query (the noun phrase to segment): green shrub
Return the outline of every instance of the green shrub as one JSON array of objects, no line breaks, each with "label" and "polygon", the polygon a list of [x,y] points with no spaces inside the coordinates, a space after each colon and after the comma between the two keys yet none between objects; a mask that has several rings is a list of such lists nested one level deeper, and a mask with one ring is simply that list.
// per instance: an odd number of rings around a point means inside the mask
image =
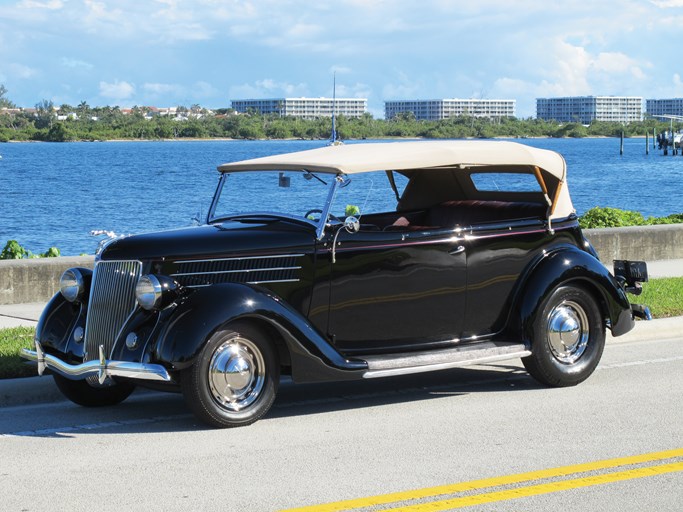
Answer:
[{"label": "green shrub", "polygon": [[25,248],[15,240],[9,240],[0,254],[0,259],[17,259],[30,258],[53,257],[58,257],[62,254],[59,249],[55,247],[50,247],[46,252],[39,254],[34,254]]},{"label": "green shrub", "polygon": [[15,240],[9,240],[5,246],[0,254],[0,259],[21,259],[29,256],[29,252]]},{"label": "green shrub", "polygon": [[634,226],[683,223],[683,213],[676,214],[672,214],[666,217],[652,217],[644,218],[642,214],[638,212],[607,207],[594,207],[586,212],[578,221],[582,229]]},{"label": "green shrub", "polygon": [[41,255],[41,257],[49,258],[50,257],[57,257],[61,256],[61,251],[56,247],[50,247],[46,252]]},{"label": "green shrub", "polygon": [[647,223],[645,218],[638,212],[607,207],[594,207],[586,212],[579,220],[580,225],[582,229],[593,228],[598,228],[619,227],[644,225]]}]

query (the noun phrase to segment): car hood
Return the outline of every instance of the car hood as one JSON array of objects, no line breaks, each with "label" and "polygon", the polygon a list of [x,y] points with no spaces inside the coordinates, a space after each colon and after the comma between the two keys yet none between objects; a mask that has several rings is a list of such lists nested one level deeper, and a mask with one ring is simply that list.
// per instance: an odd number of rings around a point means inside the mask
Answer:
[{"label": "car hood", "polygon": [[130,236],[115,240],[107,245],[100,256],[101,260],[171,260],[224,258],[249,255],[272,255],[287,252],[309,252],[314,248],[315,240],[314,227],[307,225],[275,219],[271,221],[233,221],[216,224],[190,227]]}]

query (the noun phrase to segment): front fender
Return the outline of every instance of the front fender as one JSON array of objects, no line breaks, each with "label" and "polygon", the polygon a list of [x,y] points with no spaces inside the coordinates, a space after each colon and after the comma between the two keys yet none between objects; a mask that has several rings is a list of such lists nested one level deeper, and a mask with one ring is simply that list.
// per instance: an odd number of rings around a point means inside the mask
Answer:
[{"label": "front fender", "polygon": [[557,249],[547,254],[533,267],[525,281],[525,285],[518,294],[513,311],[513,329],[522,335],[526,343],[530,342],[532,325],[542,308],[543,303],[556,287],[572,282],[583,286],[593,293],[602,309],[601,314],[609,319],[613,336],[619,336],[633,329],[634,322],[629,303],[625,293],[616,280],[597,258],[591,254],[572,246],[565,246]]},{"label": "front fender", "polygon": [[75,361],[83,357],[83,342],[76,342],[73,338],[73,330],[79,326],[85,329],[85,309],[83,304],[68,302],[59,291],[52,298],[45,307],[36,326],[36,339],[48,354],[61,354],[70,362]]},{"label": "front fender", "polygon": [[[292,360],[293,377],[298,381],[317,380],[316,374],[321,378],[357,378],[356,371],[365,369],[367,365],[363,362],[348,360],[336,351],[320,333],[300,314],[267,290],[253,286],[234,283],[224,283],[196,289],[179,303],[161,329],[153,350],[152,360],[168,364],[179,370],[191,365],[208,339],[217,331],[229,323],[241,319],[255,319],[266,322],[275,328],[282,336],[289,350]],[[301,373],[301,364],[308,365],[306,371]],[[310,378],[305,377],[310,370]]]}]

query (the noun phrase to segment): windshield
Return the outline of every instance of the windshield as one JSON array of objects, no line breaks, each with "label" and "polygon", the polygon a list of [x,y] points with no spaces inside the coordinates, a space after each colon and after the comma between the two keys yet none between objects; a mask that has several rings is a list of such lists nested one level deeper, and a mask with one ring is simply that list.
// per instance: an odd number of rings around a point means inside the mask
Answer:
[{"label": "windshield", "polygon": [[210,215],[209,222],[239,217],[264,215],[291,218],[316,222],[319,220],[321,211],[325,206],[330,189],[335,179],[331,174],[316,174],[306,171],[263,171],[251,172],[247,171],[226,174],[218,191],[213,210]]},{"label": "windshield", "polygon": [[392,174],[397,190],[393,190],[386,171],[375,171],[348,176],[336,192],[330,213],[339,219],[343,219],[348,216],[353,216],[359,219],[363,216],[384,212],[396,212],[397,199],[396,194],[401,195],[407,183],[406,177],[396,173]]},{"label": "windshield", "polygon": [[303,171],[248,171],[225,174],[220,184],[208,222],[215,222],[233,219],[260,219],[264,217],[282,217],[310,223],[316,227],[317,237],[322,236],[324,225],[320,218],[325,212],[329,214],[326,221],[332,224],[342,223],[346,217],[352,216],[359,219],[370,214],[396,211],[397,195],[402,193],[408,181],[403,175],[392,173],[395,191],[386,172],[379,171],[348,176],[344,175],[336,176],[324,173],[315,173]]}]

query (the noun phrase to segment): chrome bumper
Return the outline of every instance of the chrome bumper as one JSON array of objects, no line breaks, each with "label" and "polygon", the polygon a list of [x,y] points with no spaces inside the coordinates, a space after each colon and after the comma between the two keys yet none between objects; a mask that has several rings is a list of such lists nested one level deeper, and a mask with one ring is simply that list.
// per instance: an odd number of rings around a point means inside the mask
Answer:
[{"label": "chrome bumper", "polygon": [[46,368],[72,380],[82,380],[92,376],[97,376],[101,385],[109,377],[125,377],[135,379],[168,382],[172,380],[165,368],[161,365],[109,360],[105,360],[103,345],[99,350],[99,360],[94,360],[76,365],[69,364],[52,355],[45,354],[39,342],[35,341],[36,350],[22,349],[21,358],[37,362],[39,375],[43,374]]}]

